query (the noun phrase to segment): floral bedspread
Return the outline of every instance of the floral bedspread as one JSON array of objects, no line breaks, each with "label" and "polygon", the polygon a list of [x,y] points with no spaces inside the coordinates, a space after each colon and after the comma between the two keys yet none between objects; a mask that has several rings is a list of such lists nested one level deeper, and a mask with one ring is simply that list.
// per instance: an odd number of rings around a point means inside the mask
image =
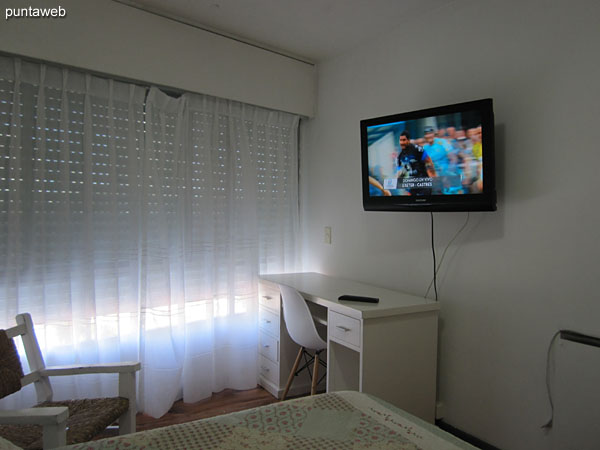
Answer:
[{"label": "floral bedspread", "polygon": [[301,398],[207,419],[140,432],[128,435],[69,446],[68,449],[260,449],[376,449],[437,450],[472,449],[476,448],[423,421],[371,396],[353,391],[346,391]]}]

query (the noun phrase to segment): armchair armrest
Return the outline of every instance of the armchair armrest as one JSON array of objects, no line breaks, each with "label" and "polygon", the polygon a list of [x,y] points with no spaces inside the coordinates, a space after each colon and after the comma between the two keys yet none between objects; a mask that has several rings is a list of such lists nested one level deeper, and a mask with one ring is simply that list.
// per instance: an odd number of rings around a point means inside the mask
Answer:
[{"label": "armchair armrest", "polygon": [[47,449],[64,446],[66,445],[66,423],[69,415],[69,411],[67,407],[62,406],[60,407],[49,407],[31,408],[8,411],[0,411],[0,423],[16,425],[33,424],[42,425],[43,429],[43,448]]},{"label": "armchair armrest", "polygon": [[64,406],[58,407],[50,407],[30,408],[15,410],[0,411],[0,423],[5,424],[35,424],[39,425],[56,424],[66,421],[69,415],[68,408]]},{"label": "armchair armrest", "polygon": [[141,362],[123,362],[121,363],[96,364],[88,365],[72,365],[47,367],[38,371],[39,374],[44,377],[51,376],[73,375],[84,374],[118,373],[118,394],[120,397],[127,398],[129,402],[129,407],[127,412],[123,414],[119,420],[119,434],[128,434],[136,431],[136,372],[141,369]]},{"label": "armchair armrest", "polygon": [[137,362],[123,362],[121,363],[109,363],[85,365],[70,365],[46,367],[46,368],[39,370],[40,375],[45,376],[57,376],[83,374],[104,373],[129,373],[138,371],[141,367],[141,363]]}]

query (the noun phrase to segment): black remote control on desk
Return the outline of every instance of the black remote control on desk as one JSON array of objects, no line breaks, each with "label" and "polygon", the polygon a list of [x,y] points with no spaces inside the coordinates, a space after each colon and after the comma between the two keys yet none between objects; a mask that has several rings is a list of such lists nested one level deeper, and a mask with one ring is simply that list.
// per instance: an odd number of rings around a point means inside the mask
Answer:
[{"label": "black remote control on desk", "polygon": [[354,301],[358,302],[377,303],[379,302],[379,298],[367,297],[363,296],[347,295],[342,295],[337,299],[339,300]]}]

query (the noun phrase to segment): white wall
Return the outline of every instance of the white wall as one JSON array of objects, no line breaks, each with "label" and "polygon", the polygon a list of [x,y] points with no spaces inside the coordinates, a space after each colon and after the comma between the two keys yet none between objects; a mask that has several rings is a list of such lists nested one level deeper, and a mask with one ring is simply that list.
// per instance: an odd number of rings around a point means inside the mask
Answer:
[{"label": "white wall", "polygon": [[[316,76],[314,66],[207,32],[108,0],[33,0],[26,2],[19,0],[0,0],[0,51],[58,62],[63,64],[147,82],[230,99],[307,116],[314,116]],[[34,18],[4,20],[5,8],[26,7],[35,5],[48,7],[61,5],[68,12],[65,18],[46,19]]]},{"label": "white wall", "polygon": [[[568,423],[546,435],[540,428],[550,415],[545,384],[546,350],[553,333],[563,327],[600,336],[600,305],[597,282],[600,275],[600,214],[598,206],[600,95],[600,4],[595,1],[459,1],[450,8],[433,11],[421,20],[400,23],[395,30],[319,66],[317,117],[308,124],[302,148],[303,213],[305,234],[305,269],[351,278],[423,295],[432,277],[429,214],[363,212],[361,201],[359,120],[367,118],[487,97],[493,97],[496,121],[498,212],[471,214],[468,227],[448,252],[439,280],[441,307],[439,386],[438,396],[445,406],[445,422],[503,449],[544,449],[553,446],[553,433],[569,433]],[[464,221],[467,213],[436,213],[437,257]],[[323,244],[323,226],[333,226],[332,245]]]}]

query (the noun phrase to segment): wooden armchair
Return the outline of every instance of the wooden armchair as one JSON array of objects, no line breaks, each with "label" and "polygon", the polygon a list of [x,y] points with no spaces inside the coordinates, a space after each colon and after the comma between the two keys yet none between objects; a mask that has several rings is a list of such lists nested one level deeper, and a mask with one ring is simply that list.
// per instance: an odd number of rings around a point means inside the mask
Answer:
[{"label": "wooden armchair", "polygon": [[[0,412],[0,436],[25,449],[44,449],[88,441],[118,419],[120,435],[136,431],[136,373],[141,367],[140,362],[128,362],[112,364],[81,365],[46,367],[34,332],[32,319],[28,313],[16,315],[17,326],[6,330],[0,330],[0,398],[17,391],[23,386],[34,383],[39,404],[33,408]],[[94,373],[119,373],[118,397],[108,398],[61,401],[52,401],[53,394],[49,379],[50,376],[89,374]],[[24,375],[13,339],[17,336],[21,337],[31,372]]]}]

